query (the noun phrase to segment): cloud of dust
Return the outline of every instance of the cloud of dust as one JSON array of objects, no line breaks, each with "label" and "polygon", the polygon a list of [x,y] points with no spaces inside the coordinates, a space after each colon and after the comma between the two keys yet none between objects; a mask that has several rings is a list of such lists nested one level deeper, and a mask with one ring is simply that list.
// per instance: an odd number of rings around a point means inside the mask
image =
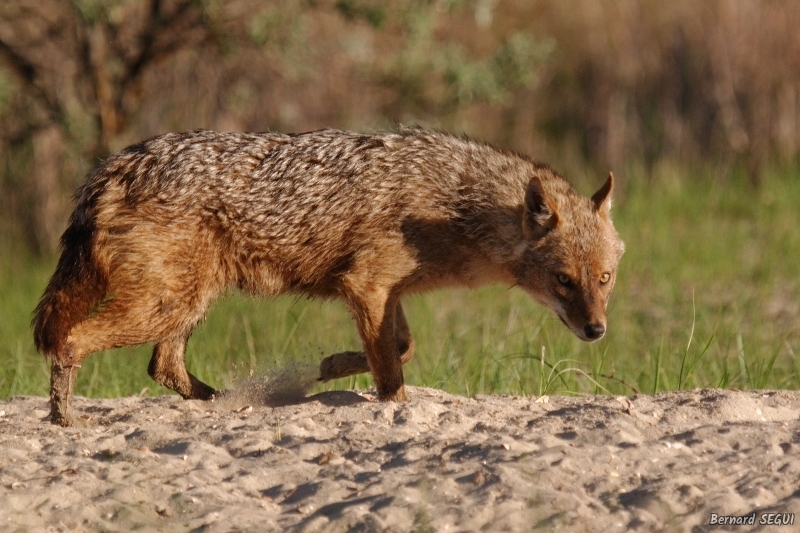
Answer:
[{"label": "cloud of dust", "polygon": [[233,383],[230,388],[218,393],[213,402],[222,409],[235,409],[249,405],[276,406],[284,405],[300,401],[317,382],[320,373],[319,366],[308,363],[295,362],[281,368],[269,370],[258,375],[254,375]]}]

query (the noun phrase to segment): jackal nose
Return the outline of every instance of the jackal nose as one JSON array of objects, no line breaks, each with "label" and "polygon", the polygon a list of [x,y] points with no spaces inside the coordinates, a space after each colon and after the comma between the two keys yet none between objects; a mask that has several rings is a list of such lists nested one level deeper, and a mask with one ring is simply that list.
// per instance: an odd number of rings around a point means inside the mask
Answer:
[{"label": "jackal nose", "polygon": [[584,333],[588,339],[595,340],[600,339],[604,335],[605,331],[605,325],[598,323],[593,324],[587,324],[584,328]]}]

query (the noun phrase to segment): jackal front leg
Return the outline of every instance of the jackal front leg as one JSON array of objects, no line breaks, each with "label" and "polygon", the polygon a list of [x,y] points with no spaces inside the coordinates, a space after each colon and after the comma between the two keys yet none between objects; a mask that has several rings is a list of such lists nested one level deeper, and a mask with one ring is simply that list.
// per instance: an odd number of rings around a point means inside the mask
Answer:
[{"label": "jackal front leg", "polygon": [[[320,376],[317,381],[323,382],[371,371],[366,355],[363,351],[347,351],[330,355],[320,362]],[[401,364],[405,365],[414,356],[415,346],[401,304],[397,303],[395,314],[395,337]]]},{"label": "jackal front leg", "polygon": [[350,308],[359,332],[369,368],[372,374],[379,401],[406,401],[401,360],[395,332],[395,320],[398,300],[391,297],[388,290],[374,289],[349,299]]}]

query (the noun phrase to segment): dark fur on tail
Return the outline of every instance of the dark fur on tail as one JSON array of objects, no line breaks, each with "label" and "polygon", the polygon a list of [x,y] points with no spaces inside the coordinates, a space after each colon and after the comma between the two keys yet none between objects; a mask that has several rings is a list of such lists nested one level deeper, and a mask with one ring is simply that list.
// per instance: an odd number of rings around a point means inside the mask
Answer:
[{"label": "dark fur on tail", "polygon": [[53,357],[63,352],[64,344],[71,329],[90,314],[102,300],[107,290],[107,277],[98,267],[92,255],[92,244],[96,233],[95,216],[97,195],[85,186],[76,193],[77,206],[60,241],[61,253],[55,272],[50,280],[42,297],[34,312],[32,323],[34,331],[34,340],[37,350],[46,356]]}]

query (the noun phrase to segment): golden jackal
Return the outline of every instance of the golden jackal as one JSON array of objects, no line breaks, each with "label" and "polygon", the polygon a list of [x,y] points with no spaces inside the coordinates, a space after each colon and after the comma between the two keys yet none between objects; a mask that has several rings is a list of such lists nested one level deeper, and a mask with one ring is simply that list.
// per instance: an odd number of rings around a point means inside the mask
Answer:
[{"label": "golden jackal", "polygon": [[59,263],[34,314],[34,336],[37,349],[52,359],[51,420],[64,426],[76,422],[69,405],[80,362],[93,352],[130,345],[156,344],[147,370],[154,380],[189,399],[211,399],[216,391],[187,372],[183,359],[187,339],[214,299],[232,286],[260,296],[291,292],[343,299],[354,317],[364,351],[333,354],[320,364],[321,381],[371,370],[379,400],[405,400],[402,366],[412,356],[414,346],[400,302],[404,294],[447,286],[498,283],[518,285],[551,310],[580,338],[590,342],[603,336],[606,326],[605,309],[624,247],[610,219],[612,175],[590,200],[580,196],[555,170],[519,155],[445,134],[405,128],[396,133],[370,135],[328,130],[295,135],[198,132],[163,135],[134,145],[109,157],[76,193],[76,206],[62,239]]}]

